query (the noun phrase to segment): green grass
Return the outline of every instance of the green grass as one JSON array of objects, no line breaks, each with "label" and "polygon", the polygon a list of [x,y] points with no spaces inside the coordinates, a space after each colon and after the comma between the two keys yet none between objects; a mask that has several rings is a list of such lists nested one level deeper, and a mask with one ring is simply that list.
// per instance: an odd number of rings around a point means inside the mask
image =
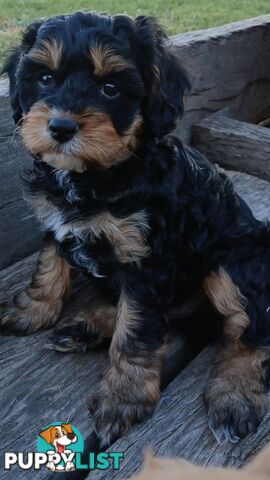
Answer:
[{"label": "green grass", "polygon": [[170,34],[216,26],[226,23],[260,15],[270,13],[270,0],[134,0],[79,0],[0,0],[0,65],[6,53],[19,39],[21,31],[25,25],[35,19],[78,10],[94,10],[113,13],[126,13],[132,16],[143,14],[149,14],[159,17],[161,22]]}]

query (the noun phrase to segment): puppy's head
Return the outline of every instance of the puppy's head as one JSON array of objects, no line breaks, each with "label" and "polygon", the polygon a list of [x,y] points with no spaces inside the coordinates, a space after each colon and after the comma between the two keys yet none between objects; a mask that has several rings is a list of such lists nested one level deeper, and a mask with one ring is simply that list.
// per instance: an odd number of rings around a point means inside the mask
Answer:
[{"label": "puppy's head", "polygon": [[55,447],[55,449],[58,453],[62,453],[65,449],[66,446],[77,441],[77,437],[73,431],[71,424],[62,424],[58,426],[51,426],[44,430],[39,433],[40,437],[44,439],[48,443]]},{"label": "puppy's head", "polygon": [[154,19],[147,17],[138,17],[134,20],[124,15],[112,16],[78,12],[71,15],[55,17],[45,22],[32,24],[24,34],[20,47],[15,50],[7,61],[4,71],[8,73],[10,80],[10,92],[15,121],[21,123],[23,141],[30,152],[56,167],[81,171],[93,162],[107,168],[123,160],[138,147],[141,140],[147,138],[160,138],[173,130],[177,119],[183,112],[183,96],[188,83],[177,58],[168,47],[166,36]]}]

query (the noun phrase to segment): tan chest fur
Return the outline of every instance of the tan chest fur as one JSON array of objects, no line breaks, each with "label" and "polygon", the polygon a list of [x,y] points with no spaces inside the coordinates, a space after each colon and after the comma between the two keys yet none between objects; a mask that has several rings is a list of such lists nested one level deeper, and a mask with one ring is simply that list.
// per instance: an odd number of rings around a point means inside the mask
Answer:
[{"label": "tan chest fur", "polygon": [[113,216],[110,212],[106,211],[88,218],[79,218],[73,221],[66,222],[63,214],[45,195],[40,195],[31,200],[31,205],[34,210],[37,217],[45,230],[53,231],[57,240],[61,241],[71,236],[74,236],[82,240],[95,241],[99,238],[105,238],[113,245],[116,255],[121,263],[140,262],[141,259],[149,255],[150,251],[146,238],[149,230],[149,226],[146,212],[142,210],[129,215],[124,218]]}]

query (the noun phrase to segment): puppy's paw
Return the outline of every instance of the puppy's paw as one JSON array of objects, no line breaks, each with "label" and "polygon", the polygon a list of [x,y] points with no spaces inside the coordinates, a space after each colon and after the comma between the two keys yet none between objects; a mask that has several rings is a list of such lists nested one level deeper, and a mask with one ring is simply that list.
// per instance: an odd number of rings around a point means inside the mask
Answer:
[{"label": "puppy's paw", "polygon": [[33,312],[29,311],[26,306],[24,309],[22,302],[20,301],[23,297],[23,292],[15,296],[10,302],[6,302],[1,305],[0,314],[0,327],[1,333],[7,334],[24,335],[28,335],[34,332],[38,328],[35,328],[35,320],[33,317]]},{"label": "puppy's paw", "polygon": [[55,329],[53,333],[49,338],[49,342],[47,344],[47,348],[61,352],[65,353],[68,352],[85,352],[93,349],[102,343],[103,339],[99,334],[95,332],[91,332],[86,322],[80,321],[75,316],[75,319],[66,320],[60,323]]},{"label": "puppy's paw", "polygon": [[46,465],[47,469],[51,471],[55,471],[56,469],[56,467],[54,463],[52,462],[48,462]]},{"label": "puppy's paw", "polygon": [[218,395],[212,402],[208,404],[208,424],[216,439],[219,444],[229,441],[230,442],[235,443],[241,438],[243,438],[250,433],[254,433],[257,429],[261,422],[262,418],[266,412],[267,400],[265,393],[252,392],[250,396],[246,396],[240,392],[231,392]]},{"label": "puppy's paw", "polygon": [[49,328],[57,318],[59,313],[53,305],[53,307],[49,304],[31,299],[24,291],[15,295],[11,301],[1,304],[0,311],[0,327],[1,333],[7,334],[24,335],[29,335],[42,328]]},{"label": "puppy's paw", "polygon": [[87,344],[83,342],[80,341],[79,338],[74,337],[66,335],[57,335],[57,334],[49,337],[48,341],[46,344],[47,349],[58,351],[63,353],[74,352],[86,352],[87,350]]},{"label": "puppy's paw", "polygon": [[96,430],[100,443],[100,448],[106,449],[116,440],[125,434],[134,423],[141,422],[151,416],[155,408],[155,405],[148,403],[127,403],[112,393],[105,396],[99,394],[93,398],[89,408],[94,417]]}]

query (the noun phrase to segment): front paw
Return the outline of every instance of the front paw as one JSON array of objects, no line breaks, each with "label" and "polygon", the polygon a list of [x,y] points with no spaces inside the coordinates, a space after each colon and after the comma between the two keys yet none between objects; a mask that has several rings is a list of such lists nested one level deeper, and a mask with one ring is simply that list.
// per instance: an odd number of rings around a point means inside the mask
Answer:
[{"label": "front paw", "polygon": [[17,303],[18,294],[12,301],[3,303],[0,310],[0,327],[1,333],[8,334],[22,335],[26,335],[30,334],[34,331],[33,328],[34,322],[33,324],[31,312],[28,311],[27,308],[21,308]]},{"label": "front paw", "polygon": [[108,393],[110,394],[105,395],[101,393],[94,397],[89,408],[94,417],[96,430],[100,443],[100,448],[105,449],[109,447],[114,441],[125,434],[134,423],[140,422],[150,417],[153,413],[155,406],[151,403],[127,403],[112,392]]},{"label": "front paw", "polygon": [[241,438],[243,438],[250,433],[254,433],[257,429],[261,422],[262,418],[266,412],[267,398],[264,393],[257,392],[247,396],[240,392],[234,391],[235,392],[224,393],[216,396],[207,406],[208,422],[210,428],[219,444],[229,441],[230,442],[235,443]]},{"label": "front paw", "polygon": [[50,305],[43,302],[32,300],[24,291],[15,295],[11,301],[1,304],[0,309],[0,332],[6,334],[25,335],[29,335],[42,328],[51,326],[51,324],[54,320],[55,316],[55,308],[50,308]]}]

